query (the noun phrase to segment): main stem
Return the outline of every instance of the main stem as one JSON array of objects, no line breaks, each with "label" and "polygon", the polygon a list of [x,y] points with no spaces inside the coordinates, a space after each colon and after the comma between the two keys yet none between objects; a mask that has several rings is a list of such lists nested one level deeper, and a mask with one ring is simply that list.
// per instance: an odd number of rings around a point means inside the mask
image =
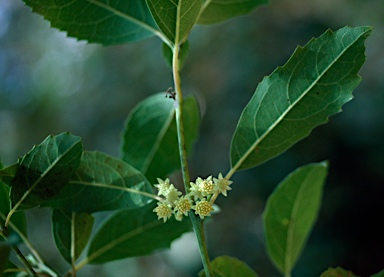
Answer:
[{"label": "main stem", "polygon": [[[176,44],[173,49],[173,57],[172,66],[173,72],[174,86],[176,94],[175,104],[178,141],[179,152],[184,186],[187,193],[190,186],[190,178],[187,157],[186,151],[184,131],[183,120],[183,99],[181,87],[181,83],[179,63],[179,54],[180,46]],[[213,277],[211,266],[206,244],[203,222],[192,212],[190,212],[190,217],[198,243],[201,257],[206,277]]]}]

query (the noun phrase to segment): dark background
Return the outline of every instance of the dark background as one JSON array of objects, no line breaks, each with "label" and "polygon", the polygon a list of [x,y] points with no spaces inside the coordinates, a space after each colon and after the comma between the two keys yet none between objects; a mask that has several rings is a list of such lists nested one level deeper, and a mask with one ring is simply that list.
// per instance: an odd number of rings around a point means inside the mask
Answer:
[{"label": "dark background", "polygon": [[[330,168],[320,214],[307,246],[294,271],[293,276],[317,276],[330,266],[341,266],[365,277],[384,269],[383,207],[384,183],[384,77],[384,2],[380,0],[336,0],[330,1],[276,0],[254,12],[251,16],[238,18],[216,26],[199,26],[192,31],[190,39],[190,53],[182,72],[184,93],[198,96],[202,112],[200,136],[190,160],[192,177],[225,174],[229,167],[229,147],[231,138],[242,110],[253,94],[258,83],[278,66],[284,64],[298,45],[304,45],[313,37],[317,37],[329,28],[336,30],[346,25],[354,26],[369,25],[374,27],[373,35],[367,39],[367,60],[359,74],[364,78],[354,93],[355,99],[343,107],[344,112],[332,117],[329,123],[315,129],[310,136],[282,155],[258,167],[235,174],[233,188],[228,198],[219,198],[217,202],[223,210],[206,225],[210,256],[229,255],[245,261],[262,276],[280,276],[266,256],[262,233],[261,217],[266,199],[277,185],[289,172],[306,163],[330,160]],[[161,57],[161,42],[155,38],[124,46],[103,47],[79,42],[54,29],[38,15],[34,14],[20,0],[0,0],[0,156],[5,165],[13,163],[48,135],[68,131],[84,138],[85,149],[102,151],[117,156],[121,132],[126,115],[139,100],[172,86],[171,72]],[[92,266],[80,272],[79,276],[195,276],[201,266],[193,234],[188,234],[172,246],[172,251],[164,251],[148,257],[113,262],[102,266]],[[28,231],[32,242],[48,262],[61,271],[69,269],[51,247],[50,226],[45,223],[50,211],[36,210],[28,214],[28,220],[35,226]]]}]

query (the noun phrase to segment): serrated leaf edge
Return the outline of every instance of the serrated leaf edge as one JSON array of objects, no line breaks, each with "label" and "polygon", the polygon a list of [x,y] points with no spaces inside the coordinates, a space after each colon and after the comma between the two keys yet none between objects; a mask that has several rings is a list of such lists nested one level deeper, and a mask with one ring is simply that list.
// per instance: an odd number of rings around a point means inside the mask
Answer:
[{"label": "serrated leaf edge", "polygon": [[[231,177],[248,157],[257,147],[263,140],[266,137],[270,134],[273,130],[284,118],[292,109],[295,105],[301,101],[307,94],[317,83],[337,60],[358,40],[368,32],[371,30],[367,30],[359,36],[346,47],[343,50],[334,60],[331,64],[326,67],[312,83],[301,95],[298,99],[290,104],[290,105],[277,119],[265,132],[265,133],[260,136],[234,165],[229,172],[226,177]],[[318,38],[312,38],[305,47],[298,46],[295,50],[291,57],[286,63],[287,65],[297,52],[303,49],[310,43],[319,39],[324,35],[329,34],[334,35],[336,33],[329,29],[324,34]],[[269,78],[277,71],[285,66],[281,67],[277,67],[277,69],[273,71],[270,75],[265,77],[260,84],[265,80]],[[328,120],[329,116],[325,118],[325,122]],[[239,120],[240,124],[243,113]],[[338,110],[341,111],[341,108]],[[244,110],[249,106],[247,106]]]}]

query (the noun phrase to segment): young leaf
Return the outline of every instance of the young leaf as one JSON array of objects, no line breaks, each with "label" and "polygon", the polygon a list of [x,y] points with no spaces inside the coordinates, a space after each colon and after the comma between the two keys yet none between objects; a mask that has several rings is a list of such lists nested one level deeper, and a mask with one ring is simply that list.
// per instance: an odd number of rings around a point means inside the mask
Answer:
[{"label": "young leaf", "polygon": [[[164,94],[160,93],[150,97],[138,104],[128,117],[122,134],[121,153],[122,159],[143,173],[152,184],[156,183],[156,178],[163,178],[170,173],[180,167],[180,159],[177,145],[178,145],[174,103],[172,99],[165,98]],[[194,97],[189,97],[184,100],[184,111],[183,116],[184,120],[187,154],[191,151],[192,145],[197,135],[199,123],[199,109],[197,101]]]},{"label": "young leaf", "polygon": [[184,40],[188,35],[190,31],[195,24],[201,8],[202,2],[201,0],[177,0],[173,1],[165,0],[146,0],[153,17],[160,29],[163,33],[169,40],[175,44],[178,44]]},{"label": "young leaf", "polygon": [[155,250],[170,247],[171,242],[182,235],[182,234],[191,230],[190,220],[176,221],[173,217],[163,224],[163,220],[158,220],[156,214],[152,211],[157,205],[153,202],[144,207],[132,210],[123,210],[116,213],[103,224],[91,242],[87,257],[88,261],[93,264],[101,263],[124,258],[151,254]]},{"label": "young leaf", "polygon": [[[211,264],[212,270],[214,276],[227,277],[258,277],[258,274],[251,269],[247,264],[235,258],[227,256],[221,256],[214,259]],[[206,275],[204,271],[201,271],[199,274],[200,277],[205,277]]]},{"label": "young leaf", "polygon": [[264,227],[264,233],[266,241],[267,251],[271,259],[278,269],[288,277],[299,257],[308,237],[317,217],[320,208],[323,186],[327,173],[327,162],[320,163],[307,165],[296,170],[289,175],[277,186],[275,190],[270,196],[267,202],[263,217]]},{"label": "young leaf", "polygon": [[251,13],[257,6],[268,3],[268,0],[209,0],[205,0],[202,9],[198,22],[200,24],[212,24],[221,22],[237,16],[245,15]]},{"label": "young leaf", "polygon": [[54,238],[57,247],[61,254],[68,263],[73,263],[80,255],[83,250],[87,244],[91,233],[94,221],[94,217],[91,215],[86,213],[82,213],[66,212],[58,209],[54,209],[52,213],[52,226]]},{"label": "young leaf", "polygon": [[358,277],[351,272],[352,271],[348,271],[340,267],[336,267],[338,268],[330,268],[321,274],[320,277]]},{"label": "young leaf", "polygon": [[92,43],[99,43],[103,45],[109,45],[127,43],[144,39],[159,34],[156,24],[153,19],[144,0],[129,1],[109,0],[80,0],[66,1],[46,0],[42,1],[38,0],[23,0],[28,6],[32,7],[33,12],[39,13],[46,19],[51,22],[51,26],[67,32],[69,36],[82,40],[86,40]]},{"label": "young leaf", "polygon": [[146,196],[152,193],[152,188],[144,176],[137,170],[128,164],[118,159],[97,151],[92,152],[84,152],[79,169],[73,176],[66,186],[57,197],[44,202],[44,206],[49,206],[55,208],[60,208],[67,211],[82,212],[91,213],[101,211],[128,208],[134,208],[142,206],[152,200]]},{"label": "young leaf", "polygon": [[312,129],[321,124],[327,122],[329,116],[341,111],[341,106],[352,99],[352,92],[361,79],[357,74],[365,60],[364,49],[364,41],[371,32],[371,27],[360,27],[356,28],[344,27],[336,32],[328,31],[317,39],[313,39],[304,47],[298,47],[285,66],[280,67],[260,83],[254,95],[244,110],[239,121],[231,143],[231,161],[232,171],[249,168],[260,164],[285,151],[295,143],[309,135]]},{"label": "young leaf", "polygon": [[27,209],[39,205],[45,200],[57,195],[63,187],[69,180],[80,164],[82,152],[82,147],[81,138],[72,135],[68,133],[63,133],[56,136],[50,136],[44,140],[41,144],[36,146],[27,154],[22,158],[17,169],[15,177],[11,183],[11,200],[12,208],[19,204],[18,208]]}]

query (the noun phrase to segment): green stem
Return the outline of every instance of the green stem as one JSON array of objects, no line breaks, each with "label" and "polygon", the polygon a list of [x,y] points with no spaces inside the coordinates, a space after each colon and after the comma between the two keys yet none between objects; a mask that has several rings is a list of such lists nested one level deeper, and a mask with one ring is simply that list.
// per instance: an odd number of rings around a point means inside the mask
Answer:
[{"label": "green stem", "polygon": [[[12,245],[11,247],[13,251],[14,251],[19,259],[26,267],[27,272],[32,276],[34,277],[38,277],[37,273],[34,270],[31,265],[22,253],[18,248],[17,246]],[[3,237],[8,238],[9,236],[8,230],[7,227],[3,227],[2,232],[1,232]]]},{"label": "green stem", "polygon": [[176,95],[175,103],[176,119],[178,142],[179,152],[184,186],[187,192],[190,185],[190,180],[188,164],[185,143],[184,129],[183,120],[183,97],[181,87],[181,81],[179,69],[179,47],[178,45],[174,47],[173,60],[173,74],[174,84]]},{"label": "green stem", "polygon": [[213,277],[213,274],[211,266],[208,252],[206,242],[204,228],[204,221],[199,219],[192,211],[190,214],[190,218],[193,226],[196,237],[198,242],[200,254],[202,261],[206,277]]},{"label": "green stem", "polygon": [[[183,97],[181,87],[181,82],[179,64],[179,45],[175,45],[173,49],[173,72],[174,84],[176,95],[175,104],[176,116],[176,120],[178,140],[179,153],[180,157],[183,180],[184,186],[187,193],[190,186],[190,179],[185,143],[184,129],[183,122]],[[203,222],[192,212],[190,212],[190,217],[199,246],[201,259],[203,264],[206,277],[211,277],[213,276],[206,244],[204,230]]]}]

